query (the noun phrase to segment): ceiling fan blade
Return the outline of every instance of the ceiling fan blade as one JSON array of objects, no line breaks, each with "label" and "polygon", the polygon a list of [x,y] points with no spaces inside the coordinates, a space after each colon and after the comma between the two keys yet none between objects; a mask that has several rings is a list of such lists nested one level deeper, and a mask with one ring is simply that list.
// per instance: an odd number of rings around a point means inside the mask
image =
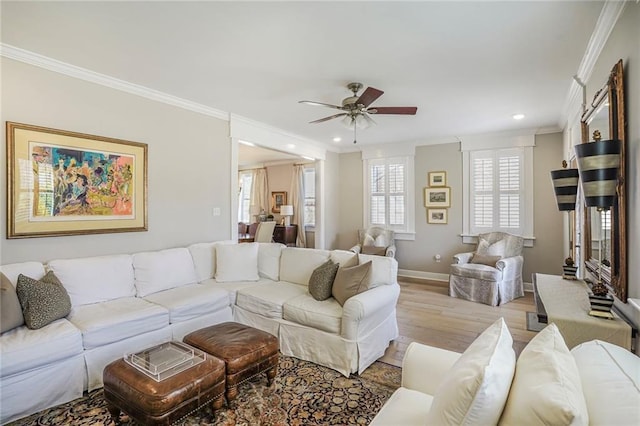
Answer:
[{"label": "ceiling fan blade", "polygon": [[356,102],[359,106],[360,104],[365,106],[363,107],[367,107],[382,95],[384,92],[380,90],[370,87],[368,87],[362,94]]},{"label": "ceiling fan blade", "polygon": [[298,102],[300,103],[317,106],[324,106],[328,107],[342,110],[343,108],[340,106],[324,103],[313,101],[309,101],[304,100]]},{"label": "ceiling fan blade", "polygon": [[375,108],[367,109],[367,113],[374,114],[392,114],[411,115],[415,115],[417,111],[417,107],[373,107]]},{"label": "ceiling fan blade", "polygon": [[336,118],[347,115],[347,113],[339,113],[341,114],[337,114],[323,118],[309,122],[312,123],[318,123],[323,122]]}]

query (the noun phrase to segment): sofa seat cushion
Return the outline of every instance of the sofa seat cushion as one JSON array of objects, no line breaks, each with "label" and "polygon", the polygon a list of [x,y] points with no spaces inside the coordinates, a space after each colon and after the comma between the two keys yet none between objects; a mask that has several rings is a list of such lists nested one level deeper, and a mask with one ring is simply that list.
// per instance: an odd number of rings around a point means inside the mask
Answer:
[{"label": "sofa seat cushion", "polygon": [[0,368],[1,376],[5,377],[13,374],[30,370],[72,357],[83,352],[82,337],[80,330],[65,319],[59,319],[37,330],[30,330],[25,326],[21,326],[2,334],[0,338]]},{"label": "sofa seat cushion", "polygon": [[228,292],[223,289],[199,284],[193,284],[163,291],[152,294],[143,299],[150,302],[164,307],[169,310],[169,320],[171,324],[175,323],[185,321],[222,310],[230,305],[229,301]]},{"label": "sofa seat cushion", "polygon": [[269,279],[262,278],[257,281],[245,281],[223,282],[218,282],[214,279],[206,280],[200,283],[202,285],[211,285],[225,290],[228,294],[229,301],[230,305],[235,305],[237,298],[237,291],[241,289],[248,288],[260,285],[267,283],[271,283],[274,281]]},{"label": "sofa seat cushion", "polygon": [[106,302],[81,306],[74,308],[68,318],[82,332],[84,348],[88,350],[136,336],[165,327],[169,325],[169,313],[167,309],[139,298],[132,297],[117,299]]},{"label": "sofa seat cushion", "polygon": [[237,290],[236,305],[248,311],[264,316],[268,318],[279,319],[283,319],[283,306],[285,302],[303,294],[307,294],[307,287],[283,281],[271,282]]},{"label": "sofa seat cushion", "polygon": [[317,300],[309,294],[303,294],[285,302],[283,306],[283,318],[290,321],[313,328],[340,335],[343,310],[341,306],[333,297],[322,301]]},{"label": "sofa seat cushion", "polygon": [[482,264],[453,264],[451,267],[451,274],[463,277],[480,279],[488,281],[502,281],[502,271],[499,270],[493,267]]},{"label": "sofa seat cushion", "polygon": [[429,411],[432,405],[433,397],[427,394],[400,386],[391,396],[386,402],[383,407],[370,424],[372,426],[423,425],[424,425]]},{"label": "sofa seat cushion", "polygon": [[609,424],[614,425],[631,424],[640,425],[640,358],[631,352],[619,346],[598,340],[594,340],[578,345],[572,349],[571,353],[576,363],[581,380],[582,389],[585,397],[589,420],[589,424]]}]

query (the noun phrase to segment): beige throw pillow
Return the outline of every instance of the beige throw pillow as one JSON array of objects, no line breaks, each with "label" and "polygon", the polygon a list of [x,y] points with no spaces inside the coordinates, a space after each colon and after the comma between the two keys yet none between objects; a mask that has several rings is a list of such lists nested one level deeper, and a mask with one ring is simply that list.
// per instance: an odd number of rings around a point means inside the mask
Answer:
[{"label": "beige throw pillow", "polygon": [[489,256],[497,256],[504,257],[506,249],[506,240],[500,240],[490,245],[486,240],[480,240],[480,241],[476,250],[477,254]]},{"label": "beige throw pillow", "polygon": [[332,295],[338,302],[342,306],[350,297],[368,290],[370,285],[371,275],[372,261],[356,266],[347,268],[339,268],[335,277],[332,290]]},{"label": "beige throw pillow", "polygon": [[470,263],[475,264],[481,264],[493,267],[495,267],[497,262],[501,259],[501,256],[492,256],[475,253],[472,257],[470,261]]},{"label": "beige throw pillow", "polygon": [[0,334],[25,324],[21,306],[15,289],[9,279],[4,274],[0,273]]},{"label": "beige throw pillow", "polygon": [[505,405],[514,373],[516,360],[515,353],[512,347],[513,341],[505,322],[500,318],[475,339],[451,368],[446,377],[436,390],[432,404],[425,423],[429,425],[496,425]]},{"label": "beige throw pillow", "polygon": [[363,246],[362,254],[372,255],[376,255],[385,256],[386,254],[386,247],[367,246]]},{"label": "beige throw pillow", "polygon": [[541,424],[552,425],[586,425],[590,422],[577,365],[556,325],[552,323],[546,327],[533,338],[522,351],[517,361],[515,375],[504,412],[500,421],[500,425],[537,425]]},{"label": "beige throw pillow", "polygon": [[313,271],[309,281],[308,289],[310,293],[315,300],[322,301],[329,299],[332,295],[332,290],[335,277],[340,265],[329,260],[318,267]]},{"label": "beige throw pillow", "polygon": [[70,298],[65,288],[51,270],[44,277],[38,280],[19,274],[16,290],[22,309],[25,322],[28,328],[33,329],[39,329],[49,324],[58,319],[64,318],[70,313],[71,307],[71,303]]}]

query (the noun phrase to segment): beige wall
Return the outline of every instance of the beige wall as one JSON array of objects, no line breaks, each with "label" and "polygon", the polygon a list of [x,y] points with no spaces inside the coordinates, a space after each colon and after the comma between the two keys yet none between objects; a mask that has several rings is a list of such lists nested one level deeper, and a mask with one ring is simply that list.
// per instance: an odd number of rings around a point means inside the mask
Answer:
[{"label": "beige wall", "polygon": [[[5,120],[148,143],[148,208],[149,230],[145,232],[6,240],[6,198],[1,196],[0,217],[0,264],[31,260],[47,261],[52,259],[132,252],[185,245],[195,242],[225,239],[230,238],[230,163],[231,155],[228,122],[162,104],[8,59],[3,57],[1,81],[2,88],[1,119],[4,127]],[[6,183],[5,156],[7,151],[2,148],[0,187],[5,188]],[[220,207],[221,216],[213,216],[213,207]],[[2,131],[3,147],[6,142]]]},{"label": "beige wall", "polygon": [[[414,241],[396,241],[399,269],[429,273],[448,274],[453,254],[474,250],[475,246],[461,242],[463,208],[462,191],[462,155],[458,143],[418,146],[415,152],[415,198],[416,235]],[[534,234],[536,239],[532,248],[525,248],[524,253],[525,262],[523,272],[524,281],[530,282],[532,273],[560,274],[563,260],[562,214],[557,210],[548,172],[558,167],[562,159],[562,133],[536,135],[534,153]],[[339,239],[339,248],[348,248],[356,242],[355,230],[362,226],[362,160],[359,154],[341,154],[340,169],[341,176],[340,199],[341,221]],[[427,224],[423,193],[429,171],[447,171],[447,184],[451,189],[451,206],[448,210],[448,224]],[[442,260],[437,263],[434,257],[438,253]]]},{"label": "beige wall", "polygon": [[339,244],[341,223],[343,219],[342,208],[342,200],[339,196],[343,182],[341,178],[341,156],[336,153],[331,152],[327,152],[326,158],[324,162],[324,192],[325,196],[323,201],[324,205],[323,209],[325,216],[323,233],[324,235],[324,248],[338,248]]},{"label": "beige wall", "polygon": [[[293,174],[293,163],[274,166],[266,166],[269,189],[269,195],[273,192],[287,192],[287,203],[291,203],[291,186]],[[282,216],[271,211],[272,208],[271,199],[269,199],[269,210],[266,214],[273,214],[276,221],[280,223]]]}]

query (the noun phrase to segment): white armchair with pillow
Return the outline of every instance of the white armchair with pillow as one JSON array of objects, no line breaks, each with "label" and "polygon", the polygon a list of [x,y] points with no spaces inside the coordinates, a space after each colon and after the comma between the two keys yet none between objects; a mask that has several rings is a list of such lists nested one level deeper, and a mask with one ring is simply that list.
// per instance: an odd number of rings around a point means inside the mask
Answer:
[{"label": "white armchair with pillow", "polygon": [[385,256],[395,258],[395,253],[396,251],[394,231],[377,226],[373,226],[366,229],[358,229],[358,244],[352,247],[350,250],[356,253]]},{"label": "white armchair with pillow", "polygon": [[461,253],[454,256],[454,264],[451,265],[449,283],[449,290],[450,296],[495,306],[501,305],[524,295],[522,269],[524,261],[522,254],[524,241],[522,237],[500,232],[492,232],[478,235],[478,247],[475,252]]}]

